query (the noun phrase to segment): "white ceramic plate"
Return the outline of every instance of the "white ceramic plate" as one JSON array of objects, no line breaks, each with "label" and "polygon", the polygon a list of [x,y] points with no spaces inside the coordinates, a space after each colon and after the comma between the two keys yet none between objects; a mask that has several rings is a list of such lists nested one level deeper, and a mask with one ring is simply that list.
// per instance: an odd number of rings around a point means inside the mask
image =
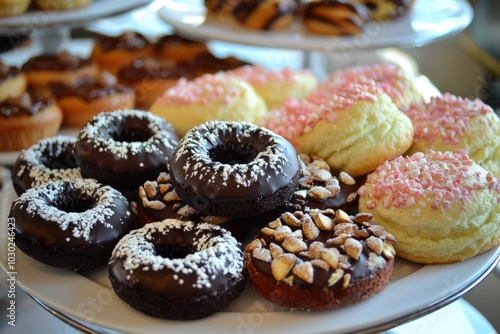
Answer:
[{"label": "white ceramic plate", "polygon": [[395,46],[401,47],[420,46],[462,30],[470,24],[473,14],[471,6],[464,0],[416,0],[413,6],[407,15],[389,22],[380,23],[374,22],[368,23],[363,34],[352,37],[321,36],[304,32],[302,26],[298,24],[289,29],[269,32],[255,31],[244,28],[233,19],[210,14],[207,15],[202,1],[192,0],[167,0],[166,5],[159,10],[160,18],[175,28],[178,32],[196,38],[211,39],[244,44],[280,48],[326,51],[336,50],[367,49]]},{"label": "white ceramic plate", "polygon": [[438,309],[454,301],[474,286],[492,270],[498,261],[500,254],[499,247],[460,263],[423,266],[397,259],[393,280],[382,292],[368,300],[352,306],[335,310],[316,312],[291,311],[270,303],[259,296],[248,285],[240,297],[224,311],[207,318],[195,321],[171,321],[152,318],[133,309],[120,300],[110,288],[105,268],[91,272],[84,276],[68,270],[58,269],[41,264],[17,250],[13,268],[9,268],[6,257],[7,222],[8,210],[15,195],[12,185],[8,184],[0,194],[0,246],[0,265],[8,272],[14,272],[19,286],[29,294],[49,307],[101,332],[117,331],[131,333],[162,333],[166,332],[185,333],[201,332],[206,333],[249,333],[253,332],[320,333],[342,333],[386,329],[416,318]]},{"label": "white ceramic plate", "polygon": [[91,22],[100,18],[111,16],[148,4],[151,0],[122,0],[118,1],[108,0],[95,0],[89,5],[80,9],[61,11],[55,11],[29,10],[25,13],[21,15],[10,17],[0,18],[0,33],[5,33],[9,34],[16,33],[29,33],[34,30],[63,25],[67,25],[71,26],[80,25]]}]

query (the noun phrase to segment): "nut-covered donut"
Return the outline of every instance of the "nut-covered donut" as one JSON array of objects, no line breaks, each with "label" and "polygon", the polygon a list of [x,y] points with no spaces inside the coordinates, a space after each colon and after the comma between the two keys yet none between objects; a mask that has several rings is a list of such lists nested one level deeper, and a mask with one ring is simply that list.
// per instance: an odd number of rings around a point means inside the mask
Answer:
[{"label": "nut-covered donut", "polygon": [[172,319],[196,319],[208,316],[222,309],[238,297],[245,285],[246,279],[243,254],[234,238],[225,230],[216,225],[206,224],[197,224],[171,219],[149,224],[128,234],[116,245],[109,263],[109,276],[113,289],[119,297],[133,307],[151,316]]},{"label": "nut-covered donut", "polygon": [[19,196],[28,189],[50,181],[68,178],[69,179],[76,179],[82,177],[79,169],[73,157],[73,148],[77,138],[60,135],[41,140],[29,148],[22,151],[17,158],[14,164],[11,176],[14,189]]},{"label": "nut-covered donut", "polygon": [[348,305],[362,301],[381,291],[390,281],[393,270],[395,252],[392,244],[397,240],[380,226],[375,225],[371,214],[359,213],[355,216],[349,216],[343,210],[312,210],[307,213],[299,211],[285,213],[262,229],[252,242],[247,245],[245,252],[249,277],[255,290],[265,298],[277,304],[292,308],[308,310],[330,309]]},{"label": "nut-covered donut", "polygon": [[93,178],[101,182],[112,186],[121,191],[129,191],[134,190],[145,181],[155,178],[159,173],[167,170],[167,164],[177,143],[177,137],[171,125],[161,118],[144,111],[134,110],[120,110],[122,111],[104,112],[96,115],[85,125],[80,130],[75,146],[75,158],[83,176],[87,178]]},{"label": "nut-covered donut", "polygon": [[182,138],[171,159],[170,168],[172,183],[181,199],[191,206],[206,214],[231,217],[250,216],[265,212],[280,206],[291,197],[297,186],[300,175],[299,161],[295,150],[291,144],[280,136],[266,129],[258,127],[250,123],[234,122],[210,121],[193,128]]},{"label": "nut-covered donut", "polygon": [[78,271],[96,268],[107,263],[113,249],[119,239],[131,230],[137,227],[136,218],[129,208],[129,203],[120,192],[108,186],[103,185],[92,179],[64,179],[48,182],[36,187],[30,188],[13,202],[9,216],[15,220],[15,241],[18,248],[31,257],[48,265],[71,269]]}]

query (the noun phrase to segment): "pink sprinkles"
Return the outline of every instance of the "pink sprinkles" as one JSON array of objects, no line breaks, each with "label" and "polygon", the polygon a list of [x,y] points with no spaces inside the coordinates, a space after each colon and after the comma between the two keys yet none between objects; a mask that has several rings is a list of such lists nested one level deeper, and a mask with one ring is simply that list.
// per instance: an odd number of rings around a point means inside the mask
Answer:
[{"label": "pink sprinkles", "polygon": [[[441,138],[442,143],[451,144],[457,146],[460,144],[460,138],[466,134],[470,127],[470,123],[471,119],[494,112],[492,108],[485,104],[480,99],[472,100],[466,99],[446,93],[441,97],[432,97],[428,103],[412,103],[409,107],[402,110],[409,116],[413,123],[415,131],[414,139],[429,142],[435,142],[437,138]],[[489,127],[485,120],[484,126]]]},{"label": "pink sprinkles", "polygon": [[337,120],[339,113],[348,112],[352,105],[361,101],[376,102],[379,95],[384,93],[380,88],[373,86],[357,84],[346,84],[333,91],[327,96],[318,96],[311,98],[300,100],[289,98],[278,108],[270,111],[264,122],[265,127],[279,134],[293,144],[295,138],[311,131],[317,123],[323,120],[333,123]]},{"label": "pink sprinkles", "polygon": [[399,66],[392,64],[371,64],[373,65],[355,66],[334,72],[328,77],[326,81],[319,86],[316,91],[311,97],[316,99],[322,96],[328,96],[332,90],[336,90],[340,86],[350,83],[356,83],[372,85],[381,88],[398,106],[404,99],[404,93],[411,85],[411,80]]},{"label": "pink sprinkles", "polygon": [[167,90],[162,96],[158,98],[156,103],[163,105],[178,106],[189,105],[193,104],[206,105],[212,100],[216,100],[226,105],[230,104],[232,100],[241,95],[242,91],[240,87],[228,83],[228,78],[221,73],[215,74],[206,74],[191,81],[181,78],[176,85]]},{"label": "pink sprinkles", "polygon": [[264,86],[268,85],[271,81],[276,81],[284,83],[289,82],[297,82],[297,74],[309,76],[314,75],[309,70],[295,71],[289,68],[285,68],[280,70],[269,70],[259,65],[249,66],[251,65],[246,65],[225,73],[230,76],[233,75],[246,81],[250,84],[254,86]]},{"label": "pink sprinkles", "polygon": [[[466,209],[466,204],[475,198],[475,192],[488,189],[497,195],[497,203],[500,203],[500,179],[495,178],[489,173],[470,168],[474,163],[468,156],[462,153],[440,152],[431,150],[425,153],[417,152],[411,156],[399,157],[380,166],[368,178],[365,184],[357,192],[362,197],[367,197],[367,209],[375,209],[378,203],[382,203],[384,208],[406,208],[414,206],[420,199],[425,197],[433,210],[439,210],[446,211],[451,207],[451,203],[458,201],[462,204],[462,208]],[[417,208],[412,214],[419,216],[421,208]]]}]

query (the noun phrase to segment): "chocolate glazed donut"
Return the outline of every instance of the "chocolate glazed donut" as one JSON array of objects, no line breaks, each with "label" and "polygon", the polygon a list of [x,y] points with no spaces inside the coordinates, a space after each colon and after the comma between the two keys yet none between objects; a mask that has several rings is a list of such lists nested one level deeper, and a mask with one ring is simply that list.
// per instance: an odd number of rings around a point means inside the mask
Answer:
[{"label": "chocolate glazed donut", "polygon": [[151,316],[170,319],[196,319],[208,316],[224,308],[237,298],[245,287],[246,277],[243,254],[234,238],[225,230],[218,226],[204,223],[199,224],[171,219],[149,224],[128,234],[116,246],[110,259],[108,273],[113,289],[117,295],[131,306]]},{"label": "chocolate glazed donut", "polygon": [[75,146],[75,158],[83,176],[87,178],[93,178],[103,183],[111,186],[121,191],[134,191],[147,180],[154,179],[161,172],[167,171],[167,164],[177,143],[178,138],[172,126],[161,118],[144,111],[134,110],[124,110],[120,111],[106,112],[94,116],[80,131]]},{"label": "chocolate glazed donut", "polygon": [[108,186],[103,185],[91,179],[65,179],[48,182],[40,186],[30,188],[13,202],[9,216],[15,219],[15,239],[17,247],[29,256],[45,264],[79,271],[92,269],[106,264],[116,243],[129,231],[138,227],[135,215],[131,211],[128,202],[120,192]]},{"label": "chocolate glazed donut", "polygon": [[183,201],[201,212],[209,215],[235,217],[251,216],[265,212],[280,206],[291,197],[297,186],[300,175],[300,166],[296,151],[290,143],[280,136],[266,129],[258,127],[250,123],[236,122],[209,121],[190,130],[181,140],[173,155],[170,165],[171,180],[179,196]]}]

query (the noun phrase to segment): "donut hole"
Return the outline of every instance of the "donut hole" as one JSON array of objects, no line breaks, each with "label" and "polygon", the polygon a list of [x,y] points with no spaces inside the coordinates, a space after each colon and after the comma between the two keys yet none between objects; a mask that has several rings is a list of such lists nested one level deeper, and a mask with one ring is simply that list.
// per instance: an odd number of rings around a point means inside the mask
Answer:
[{"label": "donut hole", "polygon": [[59,196],[53,203],[54,207],[55,207],[59,210],[69,213],[82,213],[93,208],[94,201],[89,198],[84,198],[73,196]]},{"label": "donut hole", "polygon": [[116,141],[121,142],[145,142],[149,140],[154,134],[149,128],[146,123],[139,120],[139,122],[125,122],[121,124],[115,130],[111,132],[111,138]]},{"label": "donut hole", "polygon": [[190,254],[194,254],[196,251],[195,247],[191,245],[185,245],[173,244],[164,243],[155,245],[155,254],[164,258],[173,259],[181,259],[185,257]]},{"label": "donut hole", "polygon": [[40,161],[44,166],[50,169],[69,169],[77,167],[76,161],[72,150],[73,146],[69,145],[62,150],[58,150],[54,147],[48,147],[46,151],[41,155]]},{"label": "donut hole", "polygon": [[229,142],[224,144],[218,145],[210,149],[209,150],[209,155],[211,160],[225,164],[231,165],[240,164],[247,164],[254,160],[258,156],[258,151],[253,147],[247,144],[241,143],[237,143]]}]

